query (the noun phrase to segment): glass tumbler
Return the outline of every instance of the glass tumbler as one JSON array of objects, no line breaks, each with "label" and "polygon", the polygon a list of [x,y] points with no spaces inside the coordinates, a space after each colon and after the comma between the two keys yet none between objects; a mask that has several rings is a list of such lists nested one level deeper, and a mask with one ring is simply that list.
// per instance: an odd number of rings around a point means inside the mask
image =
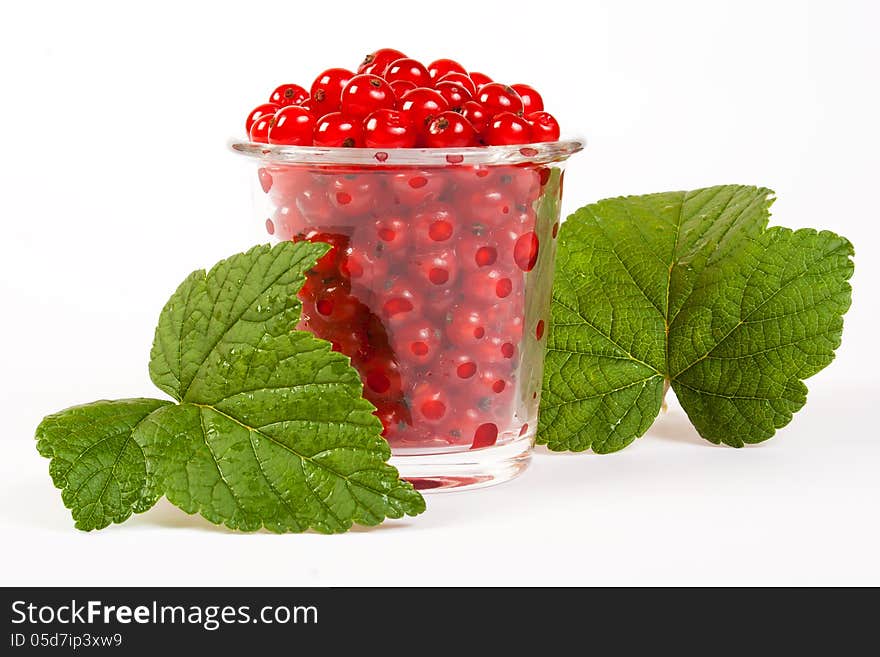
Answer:
[{"label": "glass tumbler", "polygon": [[309,273],[300,295],[302,310],[300,327],[332,343],[334,349],[348,356],[363,380],[365,397],[375,405],[392,451],[392,464],[420,490],[486,486],[513,478],[527,466],[536,431],[565,160],[584,147],[580,139],[539,144],[477,148],[388,150],[278,146],[245,142],[231,143],[232,149],[254,161],[256,213],[274,239],[322,241],[333,246]]}]

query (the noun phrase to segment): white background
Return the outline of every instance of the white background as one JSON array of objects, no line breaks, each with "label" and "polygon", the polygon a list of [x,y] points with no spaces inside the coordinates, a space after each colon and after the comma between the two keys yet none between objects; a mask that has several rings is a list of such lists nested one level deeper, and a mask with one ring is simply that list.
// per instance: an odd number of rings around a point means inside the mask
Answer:
[{"label": "white background", "polygon": [[[0,163],[0,314],[0,498],[1,584],[291,584],[880,584],[878,396],[877,295],[880,283],[877,221],[880,13],[873,2],[453,2],[260,2],[253,3],[3,3],[0,13],[2,159]],[[186,273],[266,239],[250,208],[250,169],[226,149],[227,139],[241,134],[244,114],[280,82],[308,82],[326,66],[356,66],[365,51],[394,46],[426,61],[447,55],[503,81],[534,83],[569,134],[587,135],[589,148],[573,160],[566,181],[566,211],[606,196],[753,182],[777,190],[774,223],[832,229],[850,237],[857,250],[854,300],[836,362],[811,380],[807,407],[769,443],[741,450],[712,446],[697,437],[676,405],[637,443],[617,455],[552,455],[539,450],[531,469],[516,481],[485,491],[431,496],[423,516],[341,536],[233,534],[164,504],[119,526],[87,534],[76,531],[33,446],[33,430],[44,414],[91,399],[155,395],[145,367],[155,321],[166,299]]]}]

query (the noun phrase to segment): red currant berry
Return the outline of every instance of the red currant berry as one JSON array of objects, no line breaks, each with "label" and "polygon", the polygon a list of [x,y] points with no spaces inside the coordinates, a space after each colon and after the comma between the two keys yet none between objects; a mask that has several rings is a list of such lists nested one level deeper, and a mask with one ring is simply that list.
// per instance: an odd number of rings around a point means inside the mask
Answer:
[{"label": "red currant berry", "polygon": [[451,81],[442,81],[437,83],[436,89],[443,97],[450,108],[455,111],[460,111],[464,103],[472,99],[472,94],[466,88]]},{"label": "red currant berry", "polygon": [[396,102],[393,90],[387,82],[378,76],[366,74],[354,76],[343,89],[341,101],[343,114],[353,119],[364,119],[370,114],[380,109],[393,109]]},{"label": "red currant berry", "polygon": [[398,401],[402,394],[402,381],[398,365],[392,360],[384,358],[375,357],[363,365],[361,369],[362,379],[364,383],[364,396],[374,404],[378,401]]},{"label": "red currant berry", "polygon": [[372,208],[379,198],[378,188],[381,184],[373,176],[367,175],[346,174],[333,179],[327,186],[327,195],[332,206],[343,215],[351,217],[365,214]]},{"label": "red currant berry", "polygon": [[467,292],[469,298],[484,304],[494,304],[512,295],[519,283],[513,280],[510,274],[496,267],[483,267],[475,271],[470,272],[464,279],[462,285]]},{"label": "red currant berry", "polygon": [[434,89],[420,87],[407,92],[401,97],[400,106],[401,111],[406,115],[417,129],[422,129],[438,114],[448,109],[448,104],[442,95]]},{"label": "red currant berry", "polygon": [[[348,236],[333,233],[321,232],[313,230],[305,234],[304,239],[313,243],[321,242],[327,244],[331,247],[326,254],[319,259],[316,264],[310,271],[324,277],[338,277],[342,257],[348,247]],[[299,241],[298,238],[293,241]]]},{"label": "red currant berry", "polygon": [[438,80],[448,73],[455,72],[466,74],[466,69],[457,62],[451,59],[441,58],[430,63],[427,68],[430,76],[432,80]]},{"label": "red currant berry", "polygon": [[274,90],[270,97],[270,102],[280,106],[295,105],[299,105],[310,97],[309,92],[299,85],[290,83],[281,85]]},{"label": "red currant berry", "polygon": [[431,78],[426,68],[421,63],[414,59],[408,58],[401,58],[391,63],[384,73],[385,80],[390,83],[396,80],[406,80],[412,82],[421,87],[428,87],[431,83]]},{"label": "red currant berry", "polygon": [[397,171],[387,177],[387,186],[396,203],[407,206],[414,207],[432,201],[437,201],[446,189],[448,180],[445,173],[419,170]]},{"label": "red currant berry", "polygon": [[342,275],[347,275],[358,292],[359,296],[364,299],[369,299],[374,296],[374,292],[380,289],[388,279],[389,273],[389,259],[378,255],[371,251],[350,249],[341,268]]},{"label": "red currant berry", "polygon": [[552,115],[543,111],[537,111],[525,116],[531,127],[530,138],[533,143],[549,142],[558,141],[560,134],[560,128],[558,123]]},{"label": "red currant berry", "polygon": [[478,366],[472,355],[462,350],[452,349],[446,351],[440,355],[437,369],[444,380],[444,385],[454,386],[473,378],[478,373]]},{"label": "red currant berry", "polygon": [[478,72],[470,72],[469,76],[472,80],[476,86],[478,90],[484,85],[491,83],[492,79],[488,76],[482,73]]},{"label": "red currant berry", "polygon": [[376,236],[376,251],[386,258],[395,255],[405,252],[409,245],[410,232],[408,223],[405,219],[391,216],[383,218],[376,221],[374,225]]},{"label": "red currant berry", "polygon": [[270,144],[295,145],[309,145],[313,144],[314,118],[308,111],[301,107],[293,105],[288,105],[277,111],[268,131],[268,139]]},{"label": "red currant berry", "polygon": [[444,250],[429,254],[420,254],[413,257],[413,263],[416,274],[424,283],[427,289],[432,290],[436,288],[450,288],[455,282],[458,270],[456,257],[454,250]]},{"label": "red currant berry", "polygon": [[415,127],[403,113],[397,110],[389,109],[380,109],[371,113],[364,122],[364,142],[367,147],[374,148],[410,148],[415,146],[418,138],[418,133]]},{"label": "red currant berry", "polygon": [[526,272],[531,271],[536,265],[539,253],[539,240],[535,232],[529,231],[517,238],[514,248],[514,261],[519,268]]},{"label": "red currant berry", "polygon": [[419,366],[425,365],[433,361],[440,348],[440,330],[433,322],[422,319],[416,319],[394,330],[392,341],[397,359],[401,362]]},{"label": "red currant berry", "polygon": [[512,145],[529,143],[531,138],[531,126],[524,118],[510,112],[502,112],[493,117],[484,135],[486,143],[490,145]]},{"label": "red currant berry", "polygon": [[314,145],[325,147],[360,147],[364,146],[362,121],[348,119],[340,112],[333,112],[321,118],[317,123],[314,130]]},{"label": "red currant berry", "polygon": [[524,84],[515,84],[510,87],[517,92],[522,100],[525,114],[542,111],[544,108],[543,100],[540,94],[531,86]]},{"label": "red currant berry", "polygon": [[430,203],[420,209],[413,215],[412,222],[414,233],[416,249],[421,250],[429,250],[451,245],[457,222],[454,210],[448,204],[439,203]]},{"label": "red currant berry", "polygon": [[510,112],[521,115],[524,109],[522,100],[514,89],[509,86],[493,82],[480,87],[476,100],[485,107],[487,112],[493,116],[503,112]]},{"label": "red currant berry", "polygon": [[397,50],[389,48],[383,48],[366,55],[364,59],[358,68],[358,74],[367,73],[372,73],[378,75],[382,75],[389,64],[396,60],[406,58],[405,54]]},{"label": "red currant berry", "polygon": [[246,127],[246,133],[250,136],[252,125],[259,119],[268,116],[270,119],[280,107],[279,105],[272,103],[264,103],[253,109],[247,116],[245,125]]},{"label": "red currant berry", "polygon": [[485,319],[478,306],[463,304],[457,304],[447,314],[447,319],[444,329],[447,340],[452,344],[465,349],[471,349],[486,337]]},{"label": "red currant berry", "polygon": [[453,111],[445,111],[436,116],[429,124],[424,134],[425,144],[430,148],[446,148],[471,147],[477,145],[477,136],[471,124],[461,115]]},{"label": "red currant berry", "polygon": [[313,226],[326,225],[331,223],[335,214],[335,210],[333,206],[330,202],[325,189],[316,186],[302,188],[296,198],[296,204],[309,224]]},{"label": "red currant berry", "polygon": [[337,285],[330,285],[317,293],[314,300],[316,311],[324,321],[337,326],[348,326],[359,310],[360,304],[345,288]]},{"label": "red currant berry", "polygon": [[494,186],[485,185],[473,191],[463,190],[456,195],[456,205],[468,208],[468,215],[470,219],[486,226],[502,226],[509,222],[516,209],[513,200],[499,188]]},{"label": "red currant berry", "polygon": [[347,83],[356,75],[347,69],[337,68],[332,68],[323,72],[316,78],[311,87],[310,106],[313,113],[320,117],[332,112],[339,111],[341,104],[341,94]]},{"label": "red currant berry", "polygon": [[269,143],[269,131],[271,126],[274,121],[274,115],[268,114],[259,117],[250,127],[249,138],[251,142],[260,143]]},{"label": "red currant berry", "polygon": [[529,167],[506,167],[499,170],[498,181],[502,188],[510,194],[517,204],[531,209],[531,205],[539,198],[541,185],[539,173],[533,168]]},{"label": "red currant berry", "polygon": [[522,295],[512,298],[508,298],[507,302],[494,304],[486,312],[487,330],[504,337],[504,341],[518,343],[523,335],[523,313],[524,309]]},{"label": "red currant berry", "polygon": [[435,89],[439,83],[451,82],[463,88],[468,91],[471,97],[475,96],[477,92],[477,88],[473,81],[466,73],[450,72],[435,81]]},{"label": "red currant berry", "polygon": [[409,283],[398,279],[380,293],[379,300],[382,318],[387,328],[392,330],[422,316],[424,306],[422,297]]},{"label": "red currant berry", "polygon": [[[389,83],[393,91],[396,98],[400,101],[403,95],[407,92],[417,88],[416,84],[407,80],[397,80]],[[398,104],[400,107],[400,102]]]},{"label": "red currant berry", "polygon": [[271,220],[276,238],[283,241],[290,240],[307,229],[307,224],[302,214],[295,205],[284,205],[276,209]]},{"label": "red currant berry", "polygon": [[471,124],[478,135],[483,135],[488,127],[491,117],[482,105],[473,100],[464,102],[461,109],[461,113]]},{"label": "red currant berry", "polygon": [[452,413],[452,406],[445,390],[426,382],[422,382],[416,385],[411,396],[411,407],[416,421],[431,424],[436,424]]}]

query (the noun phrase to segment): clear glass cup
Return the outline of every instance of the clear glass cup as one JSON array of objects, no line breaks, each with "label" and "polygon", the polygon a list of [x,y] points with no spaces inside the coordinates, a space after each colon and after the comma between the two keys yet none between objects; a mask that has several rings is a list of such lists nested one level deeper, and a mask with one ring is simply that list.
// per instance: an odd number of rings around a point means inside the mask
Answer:
[{"label": "clear glass cup", "polygon": [[486,486],[513,478],[527,466],[536,431],[565,159],[584,148],[581,139],[539,144],[477,148],[386,150],[279,146],[234,141],[230,148],[254,160],[257,215],[274,239],[325,241],[334,246],[311,272],[300,296],[303,303],[301,327],[333,343],[333,348],[349,356],[364,381],[364,394],[376,407],[392,450],[392,464],[420,490]]}]

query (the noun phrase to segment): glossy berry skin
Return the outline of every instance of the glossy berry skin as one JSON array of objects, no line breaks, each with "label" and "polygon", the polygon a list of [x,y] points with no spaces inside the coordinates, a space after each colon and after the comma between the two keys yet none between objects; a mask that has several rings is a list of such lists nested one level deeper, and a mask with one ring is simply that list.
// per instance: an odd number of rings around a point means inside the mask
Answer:
[{"label": "glossy berry skin", "polygon": [[558,123],[552,115],[546,112],[540,111],[529,114],[525,117],[531,126],[531,141],[535,143],[557,141],[560,136],[560,128]]},{"label": "glossy berry skin", "polygon": [[435,86],[441,82],[451,82],[467,89],[471,96],[477,95],[477,87],[472,80],[466,73],[450,72],[435,81]]},{"label": "glossy berry skin", "polygon": [[494,116],[502,112],[510,112],[521,115],[524,108],[522,100],[514,89],[508,86],[498,83],[493,82],[480,87],[476,100],[485,107],[487,111],[490,115]]},{"label": "glossy berry skin", "polygon": [[475,101],[467,101],[462,105],[461,112],[462,116],[470,122],[477,134],[481,136],[486,130],[492,117],[481,104]]},{"label": "glossy berry skin", "polygon": [[401,99],[399,105],[401,112],[405,114],[417,129],[421,130],[437,115],[450,107],[440,92],[429,88],[419,87],[404,94]]},{"label": "glossy berry skin", "polygon": [[316,123],[314,131],[314,145],[324,147],[364,147],[363,126],[361,121],[349,119],[340,112],[334,112],[324,116]]},{"label": "glossy berry skin", "polygon": [[405,114],[397,110],[389,109],[380,109],[371,113],[364,122],[364,142],[367,147],[374,148],[410,148],[415,146],[419,135],[415,127]]},{"label": "glossy berry skin", "polygon": [[466,69],[460,64],[454,60],[445,58],[441,58],[430,63],[427,68],[431,79],[438,80],[448,73],[454,72],[466,74]]},{"label": "glossy berry skin", "polygon": [[429,124],[424,134],[425,145],[431,148],[452,148],[476,146],[478,142],[476,133],[473,127],[466,118],[454,111],[446,111],[437,115]]},{"label": "glossy berry skin", "polygon": [[252,123],[249,133],[249,138],[251,142],[260,143],[269,143],[269,129],[274,120],[274,115],[270,114],[266,114],[261,116]]},{"label": "glossy berry skin", "polygon": [[472,80],[479,91],[479,88],[486,84],[493,82],[493,80],[488,76],[482,73],[478,72],[469,72],[469,76]]},{"label": "glossy berry skin", "polygon": [[389,83],[377,76],[363,73],[352,78],[344,88],[341,99],[341,110],[343,114],[352,119],[364,119],[375,111],[382,109],[393,109],[396,104],[396,99]]},{"label": "glossy berry skin", "polygon": [[455,111],[460,111],[465,102],[472,100],[472,94],[465,88],[451,81],[437,82],[436,89],[443,97],[449,108]]},{"label": "glossy berry skin", "polygon": [[354,73],[346,69],[340,68],[330,68],[318,75],[311,86],[310,97],[310,106],[313,113],[320,117],[340,109],[341,94],[347,83],[354,77]]},{"label": "glossy berry skin", "polygon": [[541,95],[531,86],[524,84],[515,84],[510,87],[515,90],[519,95],[523,102],[524,114],[529,114],[534,112],[543,111],[544,105]]},{"label": "glossy berry skin", "polygon": [[492,119],[484,135],[485,142],[489,145],[510,145],[530,143],[531,139],[531,126],[526,119],[510,112],[501,112]]},{"label": "glossy berry skin", "polygon": [[247,135],[250,135],[253,124],[259,119],[267,115],[271,118],[280,107],[279,105],[272,103],[264,103],[251,110],[246,119],[245,126]]},{"label": "glossy berry skin", "polygon": [[398,100],[398,106],[403,95],[409,91],[417,88],[416,84],[407,80],[396,80],[389,83],[393,91],[395,96]]},{"label": "glossy berry skin", "polygon": [[295,105],[299,105],[304,101],[310,98],[309,92],[299,85],[290,83],[281,85],[274,90],[270,97],[270,102],[280,106]]},{"label": "glossy berry skin", "polygon": [[398,80],[404,80],[412,82],[418,86],[427,86],[431,84],[431,78],[426,68],[421,63],[414,59],[408,58],[402,58],[392,62],[388,67],[384,73],[384,78],[388,83]]},{"label": "glossy berry skin", "polygon": [[303,145],[312,145],[315,120],[309,111],[301,107],[293,105],[288,105],[277,111],[268,131],[268,141],[272,144],[304,146]]},{"label": "glossy berry skin", "polygon": [[405,54],[397,50],[389,48],[382,48],[367,55],[359,66],[357,72],[358,74],[367,73],[372,73],[378,75],[383,75],[389,64],[398,59],[406,58]]}]

